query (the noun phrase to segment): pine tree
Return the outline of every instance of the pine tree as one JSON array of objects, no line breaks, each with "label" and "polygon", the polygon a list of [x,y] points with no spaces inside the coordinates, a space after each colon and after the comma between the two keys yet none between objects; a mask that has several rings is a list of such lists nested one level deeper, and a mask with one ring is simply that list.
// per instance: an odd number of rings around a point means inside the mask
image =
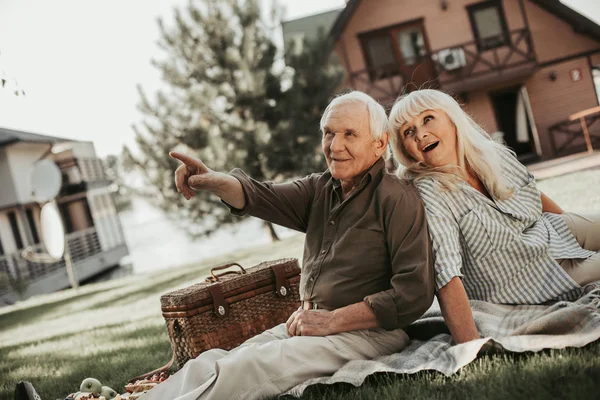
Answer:
[{"label": "pine tree", "polygon": [[[177,221],[183,221],[188,232],[195,235],[209,234],[225,224],[238,222],[215,196],[202,191],[188,203],[175,191],[173,173],[179,163],[168,156],[168,151],[175,150],[200,158],[212,169],[226,172],[237,166],[257,180],[278,180],[305,175],[322,167],[320,152],[316,150],[319,142],[318,119],[334,88],[339,85],[341,73],[333,67],[319,68],[326,58],[315,47],[306,59],[288,57],[293,72],[289,77],[290,69],[277,68],[277,50],[268,27],[263,23],[258,0],[205,0],[201,2],[190,2],[188,8],[175,10],[175,17],[171,28],[159,21],[162,36],[159,44],[166,54],[165,59],[153,63],[161,72],[166,89],[158,92],[152,103],[140,87],[140,106],[145,117],[141,124],[134,126],[140,154],[133,158],[128,150],[130,160],[144,175],[148,183],[146,194]],[[286,76],[292,86],[287,90],[281,89]],[[276,233],[269,227],[273,237]]]}]

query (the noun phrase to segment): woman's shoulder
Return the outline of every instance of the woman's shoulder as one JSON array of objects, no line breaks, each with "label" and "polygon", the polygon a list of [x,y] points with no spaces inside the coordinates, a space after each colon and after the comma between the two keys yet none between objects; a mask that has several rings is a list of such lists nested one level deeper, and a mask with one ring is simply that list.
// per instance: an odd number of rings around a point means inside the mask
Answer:
[{"label": "woman's shoulder", "polygon": [[502,169],[504,175],[512,185],[521,186],[529,184],[533,180],[533,176],[529,171],[526,166],[519,161],[515,152],[507,147],[505,146],[498,146],[498,150],[502,163]]}]

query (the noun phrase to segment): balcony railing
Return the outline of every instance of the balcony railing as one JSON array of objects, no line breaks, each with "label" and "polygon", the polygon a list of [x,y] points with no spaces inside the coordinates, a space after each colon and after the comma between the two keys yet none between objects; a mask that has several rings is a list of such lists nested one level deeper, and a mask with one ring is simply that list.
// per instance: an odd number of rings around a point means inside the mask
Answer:
[{"label": "balcony railing", "polygon": [[65,185],[79,185],[86,182],[106,181],[108,178],[105,172],[103,164],[101,160],[97,158],[79,158],[75,159],[71,159],[61,160],[58,164],[61,170],[66,177]]},{"label": "balcony railing", "polygon": [[555,156],[561,156],[575,153],[587,150],[590,154],[594,149],[600,149],[600,107],[596,107],[570,116],[569,119],[550,126],[548,130],[553,152]]},{"label": "balcony railing", "polygon": [[[66,268],[64,258],[54,263],[40,263],[27,260],[21,257],[20,253],[7,254],[9,255],[0,256],[0,271],[8,275],[17,280],[32,281],[47,275],[55,271]],[[95,228],[90,228],[80,231],[74,232],[66,236],[72,261],[75,264],[101,252],[102,250]],[[43,253],[44,249],[42,245],[36,245],[31,249],[35,253]],[[0,292],[8,290],[7,288],[0,287]]]},{"label": "balcony railing", "polygon": [[[440,50],[430,56],[435,64],[438,77],[441,86],[470,78],[485,76],[494,73],[502,74],[506,71],[521,66],[535,64],[536,60],[532,45],[530,32],[526,29],[517,29],[509,32],[505,35],[499,36],[495,47],[488,49],[480,49],[483,43],[479,41],[471,41]],[[447,60],[448,55],[460,59],[456,60]]]},{"label": "balcony railing", "polygon": [[[498,81],[497,76],[511,77],[510,72],[531,73],[536,62],[535,55],[532,48],[530,32],[526,29],[518,29],[501,36],[494,43],[497,47],[486,49],[480,49],[483,43],[476,41],[470,41],[421,56],[413,66],[402,66],[397,63],[355,71],[349,74],[349,79],[354,87],[365,91],[381,101],[393,100],[401,93],[424,87],[431,88],[441,87],[448,90],[462,88],[465,92],[474,88],[462,84],[473,78],[482,78],[481,86],[493,84]],[[490,44],[490,38],[487,38],[486,45]]]}]

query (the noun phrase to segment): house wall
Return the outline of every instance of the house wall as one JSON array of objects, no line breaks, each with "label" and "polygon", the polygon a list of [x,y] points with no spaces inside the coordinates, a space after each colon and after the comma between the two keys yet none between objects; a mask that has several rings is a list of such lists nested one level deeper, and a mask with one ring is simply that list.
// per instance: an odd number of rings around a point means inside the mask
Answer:
[{"label": "house wall", "polygon": [[473,92],[468,93],[468,101],[463,106],[463,108],[473,119],[477,123],[487,132],[491,134],[499,130],[490,98],[487,92],[483,91]]},{"label": "house wall", "polygon": [[[481,2],[480,0],[453,0],[448,2],[448,7],[445,11],[441,9],[439,1],[421,1],[417,7],[413,0],[387,0],[367,1],[363,0],[349,21],[337,44],[336,50],[341,60],[346,66],[347,71],[358,71],[366,68],[365,62],[358,35],[370,31],[396,25],[413,20],[423,18],[424,25],[430,48],[433,52],[467,42],[475,41],[466,7]],[[518,0],[503,0],[503,7],[508,29],[513,30],[524,28],[525,24],[519,5]],[[347,64],[343,55],[343,47],[347,54]]]},{"label": "house wall", "polygon": [[[540,138],[543,158],[549,158],[554,156],[549,137],[548,128],[554,124],[568,119],[569,115],[598,105],[587,57],[582,57],[550,66],[538,70],[526,83],[532,110]],[[570,76],[570,71],[578,68],[581,72],[581,80],[573,82]],[[555,72],[557,77],[556,82],[549,79],[550,72]]]},{"label": "house wall", "polygon": [[17,202],[17,196],[10,165],[7,153],[7,148],[3,146],[0,150],[0,208],[16,204]]},{"label": "house wall", "polygon": [[92,221],[89,220],[84,204],[84,200],[78,200],[68,204],[67,207],[73,228],[74,231],[78,231],[86,229],[93,226]]},{"label": "house wall", "polygon": [[107,250],[115,247],[124,243],[125,239],[122,235],[119,218],[110,191],[106,188],[99,188],[88,191],[88,201],[92,215],[94,219],[94,223],[102,249]]},{"label": "house wall", "polygon": [[49,148],[49,144],[29,143],[16,143],[5,148],[11,177],[14,184],[14,191],[17,203],[24,204],[30,203],[35,201],[31,194],[32,189],[31,184],[31,177],[34,167],[35,162],[39,160]]},{"label": "house wall", "polygon": [[542,63],[554,60],[592,50],[600,49],[600,43],[589,36],[576,33],[571,25],[535,4],[530,1],[524,0],[524,3],[535,50],[538,62]]},{"label": "house wall", "polygon": [[7,215],[7,211],[0,211],[0,240],[2,243],[3,249],[5,254],[9,254],[13,253],[17,250],[9,219]]}]

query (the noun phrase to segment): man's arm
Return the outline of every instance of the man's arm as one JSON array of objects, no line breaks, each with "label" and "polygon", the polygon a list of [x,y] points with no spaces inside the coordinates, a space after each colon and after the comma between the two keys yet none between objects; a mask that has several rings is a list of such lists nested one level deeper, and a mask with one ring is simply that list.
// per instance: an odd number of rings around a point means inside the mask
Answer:
[{"label": "man's arm", "polygon": [[408,189],[386,212],[386,229],[387,243],[389,248],[392,273],[391,289],[365,297],[365,301],[373,310],[381,326],[388,330],[405,327],[420,317],[432,305],[434,294],[434,280],[433,259],[423,204],[416,190]]},{"label": "man's arm", "polygon": [[305,232],[307,227],[310,209],[316,182],[318,175],[313,175],[287,183],[275,184],[268,182],[260,182],[249,177],[241,169],[235,169],[229,174],[212,171],[199,160],[172,151],[171,156],[183,162],[175,172],[175,180],[178,191],[188,200],[195,195],[195,190],[207,190],[221,198],[231,209],[232,213],[239,215],[247,214],[292,229]]}]

